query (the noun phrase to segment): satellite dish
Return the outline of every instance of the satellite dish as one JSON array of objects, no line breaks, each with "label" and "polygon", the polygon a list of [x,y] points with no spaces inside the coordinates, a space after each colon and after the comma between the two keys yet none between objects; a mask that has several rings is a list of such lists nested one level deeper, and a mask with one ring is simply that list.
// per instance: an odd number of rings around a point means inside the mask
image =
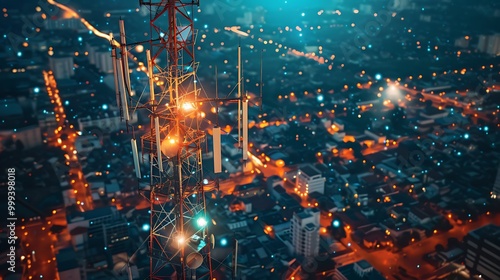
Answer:
[{"label": "satellite dish", "polygon": [[186,265],[191,269],[196,269],[201,266],[201,265],[203,261],[203,257],[200,253],[196,252],[192,252],[194,253],[189,254],[186,259]]}]

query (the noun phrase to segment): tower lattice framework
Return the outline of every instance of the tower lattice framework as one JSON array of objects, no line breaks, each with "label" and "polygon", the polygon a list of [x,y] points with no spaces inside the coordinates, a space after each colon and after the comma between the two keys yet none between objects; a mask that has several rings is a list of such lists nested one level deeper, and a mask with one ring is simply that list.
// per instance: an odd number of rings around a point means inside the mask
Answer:
[{"label": "tower lattice framework", "polygon": [[200,130],[201,118],[197,109],[200,92],[196,85],[196,72],[198,65],[195,60],[194,47],[197,33],[194,27],[192,16],[200,1],[164,0],[142,1],[139,3],[150,8],[150,51],[147,52],[150,87],[149,97],[138,97],[136,108],[148,109],[151,129],[141,137],[142,157],[149,158],[150,168],[150,234],[149,243],[150,265],[150,279],[212,279],[212,271],[210,253],[211,241],[207,231],[206,205],[204,191],[201,147],[205,140],[205,132]]}]

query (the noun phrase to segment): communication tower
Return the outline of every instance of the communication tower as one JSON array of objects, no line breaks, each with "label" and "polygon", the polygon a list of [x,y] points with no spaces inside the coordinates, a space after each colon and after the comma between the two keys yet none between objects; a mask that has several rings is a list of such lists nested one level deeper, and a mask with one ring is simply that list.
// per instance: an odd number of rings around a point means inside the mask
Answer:
[{"label": "communication tower", "polygon": [[[140,181],[149,178],[149,186],[146,191],[150,204],[150,229],[149,244],[150,266],[150,279],[213,279],[213,269],[210,253],[215,238],[208,231],[210,218],[207,217],[205,191],[207,187],[203,179],[202,156],[202,148],[206,138],[206,132],[200,129],[203,118],[200,106],[205,102],[215,102],[217,107],[221,101],[232,101],[238,103],[238,141],[243,153],[243,159],[247,160],[248,138],[248,98],[241,93],[241,49],[238,47],[238,97],[219,99],[217,93],[215,98],[200,98],[200,89],[197,85],[197,73],[198,64],[195,59],[195,43],[197,35],[192,18],[200,1],[188,0],[140,0],[140,4],[150,9],[150,41],[127,44],[124,23],[120,19],[120,42],[118,47],[112,49],[117,100],[120,106],[123,119],[128,122],[132,114],[137,110],[146,110],[150,120],[150,129],[138,138],[133,130],[131,142],[136,176]],[[150,49],[146,50],[149,90],[137,95],[132,89],[130,81],[129,58],[129,47],[149,42]],[[214,145],[214,173],[221,173],[221,128],[216,125],[213,129]],[[142,161],[148,162],[149,171],[144,177],[141,171]],[[136,142],[140,141],[141,151]]]}]

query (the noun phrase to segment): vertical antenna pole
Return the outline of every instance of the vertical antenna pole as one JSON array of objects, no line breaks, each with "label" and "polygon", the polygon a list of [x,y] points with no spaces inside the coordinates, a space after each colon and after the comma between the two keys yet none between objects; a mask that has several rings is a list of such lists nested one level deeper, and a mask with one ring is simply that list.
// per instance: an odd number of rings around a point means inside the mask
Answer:
[{"label": "vertical antenna pole", "polygon": [[243,105],[242,119],[243,125],[242,139],[243,153],[243,159],[244,161],[248,159],[248,100],[245,98],[242,103]]},{"label": "vertical antenna pole", "polygon": [[125,31],[124,24],[124,20],[120,19],[119,23],[120,29],[120,35],[121,45],[120,43],[121,52],[124,74],[125,89],[127,90],[129,94],[131,94],[130,77],[128,61],[128,53],[126,43]]},{"label": "vertical antenna pole", "polygon": [[163,170],[162,161],[161,143],[160,130],[159,121],[159,117],[156,116],[154,119],[155,131],[157,150],[157,155],[158,167],[160,171],[160,175]]},{"label": "vertical antenna pole", "polygon": [[136,173],[136,177],[139,179],[141,178],[141,174],[140,165],[139,161],[137,144],[136,139],[131,139],[131,143],[133,155],[134,165]]},{"label": "vertical antenna pole", "polygon": [[221,164],[221,128],[217,126],[218,127],[214,127],[213,132],[213,148],[214,168],[214,173],[221,173],[222,169]]},{"label": "vertical antenna pole", "polygon": [[153,67],[153,62],[151,59],[151,55],[150,50],[146,50],[147,59],[148,67],[149,84],[150,90],[150,97],[151,105],[154,105],[155,96],[154,93],[154,86]]},{"label": "vertical antenna pole", "polygon": [[238,99],[238,110],[237,114],[238,122],[238,147],[241,147],[241,99],[242,96],[241,91],[241,47],[242,46],[238,45],[238,91],[237,95]]},{"label": "vertical antenna pole", "polygon": [[125,120],[129,122],[130,118],[128,108],[128,97],[126,93],[125,87],[125,83],[123,75],[123,62],[118,56],[117,59],[117,63],[119,68],[117,72],[118,76],[119,85],[122,109],[123,115]]},{"label": "vertical antenna pole", "polygon": [[237,279],[237,275],[238,257],[238,241],[236,238],[234,241],[233,259],[232,261],[233,265],[233,275],[232,279]]}]

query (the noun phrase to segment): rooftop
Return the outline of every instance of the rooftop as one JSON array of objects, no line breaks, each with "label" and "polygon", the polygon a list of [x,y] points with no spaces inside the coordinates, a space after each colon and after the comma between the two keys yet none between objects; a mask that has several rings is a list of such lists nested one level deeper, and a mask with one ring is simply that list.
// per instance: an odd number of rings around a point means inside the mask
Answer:
[{"label": "rooftop", "polygon": [[302,166],[298,169],[305,174],[310,177],[318,175],[321,175],[321,172],[317,169],[311,165],[309,164]]}]

